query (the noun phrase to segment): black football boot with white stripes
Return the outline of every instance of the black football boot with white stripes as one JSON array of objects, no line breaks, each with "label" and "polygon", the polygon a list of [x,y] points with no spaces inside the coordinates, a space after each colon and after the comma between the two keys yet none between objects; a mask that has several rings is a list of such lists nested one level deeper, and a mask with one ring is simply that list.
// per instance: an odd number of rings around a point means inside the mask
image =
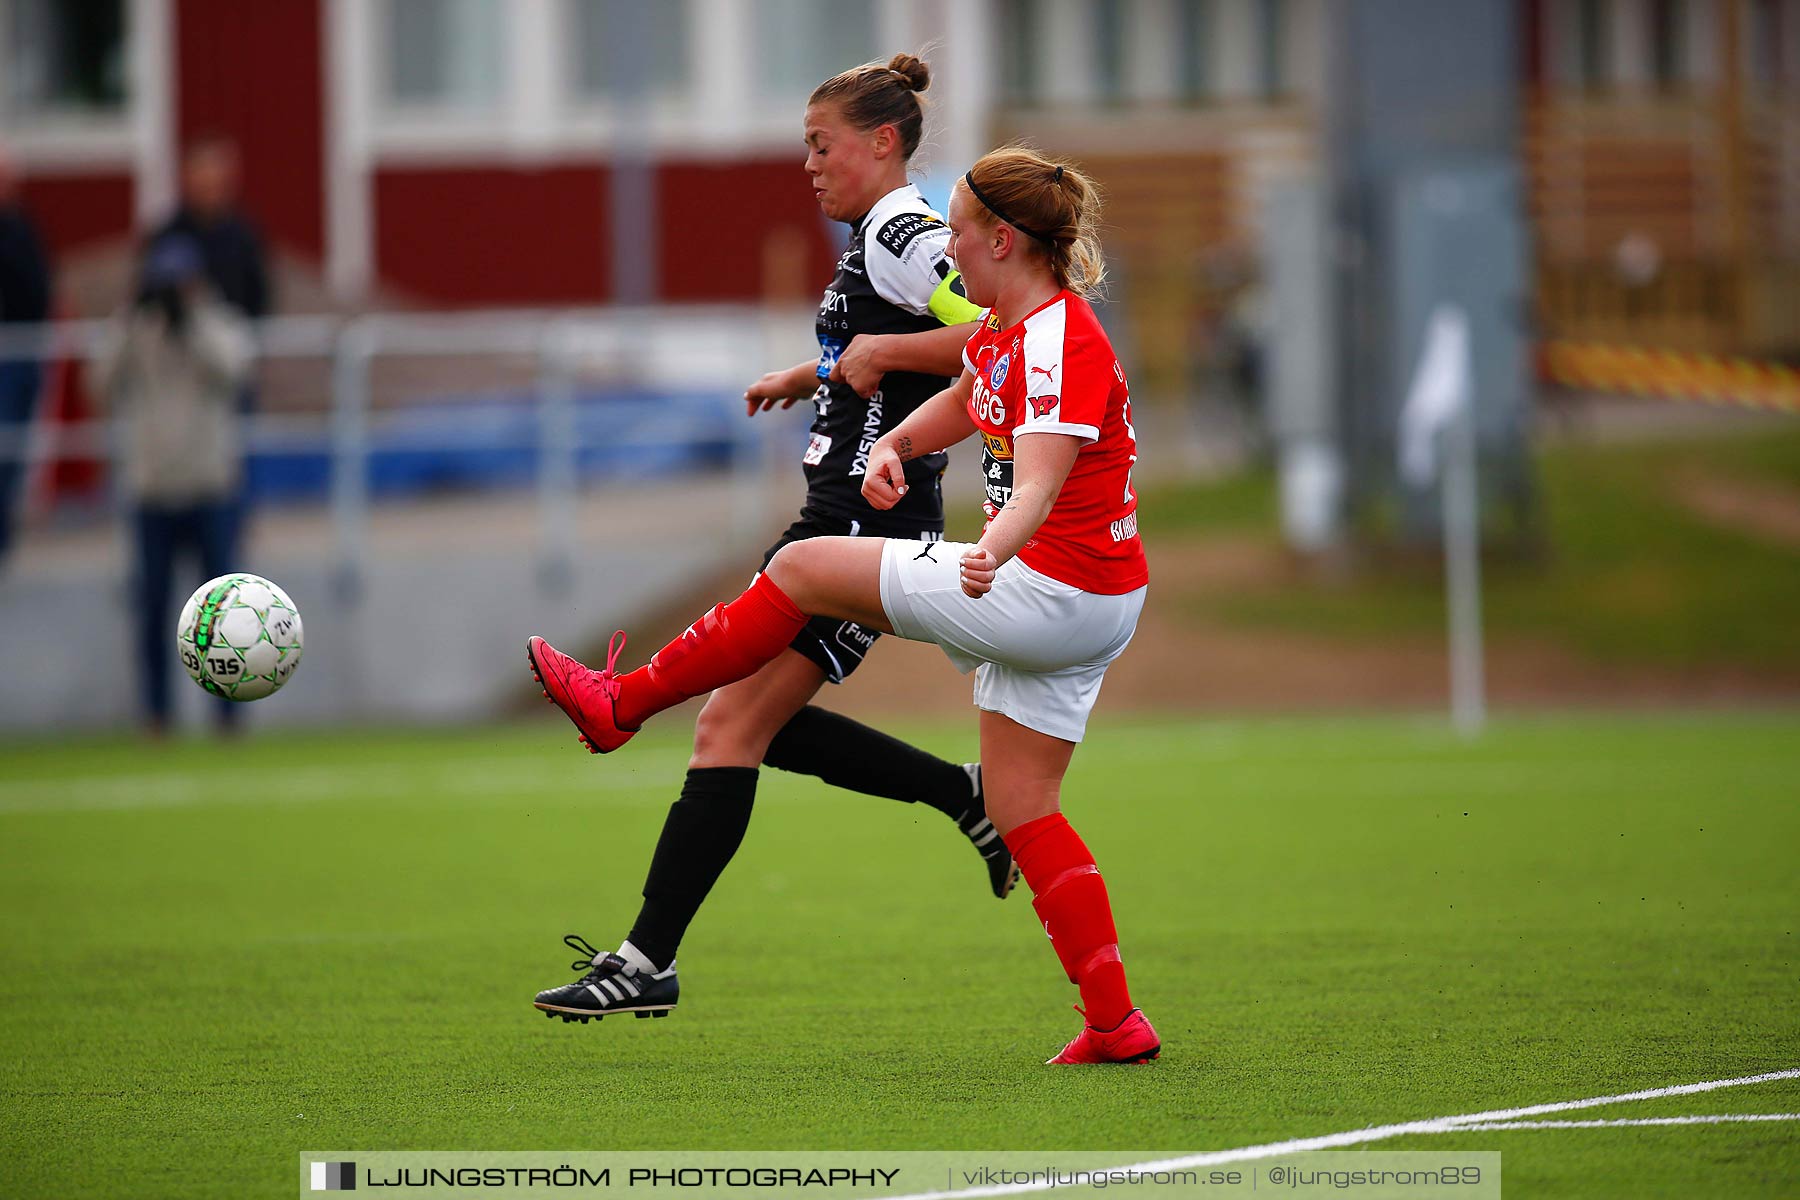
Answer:
[{"label": "black football boot with white stripes", "polygon": [[679,989],[674,962],[655,975],[640,970],[617,954],[596,949],[578,935],[566,935],[565,944],[586,957],[571,964],[571,969],[585,972],[582,977],[569,984],[537,993],[535,1007],[551,1018],[561,1016],[564,1022],[597,1020],[609,1015],[629,1013],[639,1018],[665,1017],[677,1005]]},{"label": "black football boot with white stripes", "polygon": [[988,871],[990,886],[996,898],[1005,900],[1018,882],[1019,871],[1005,842],[986,815],[979,762],[962,766],[970,779],[973,795],[970,806],[961,817],[956,818],[957,826],[969,839],[983,859]]}]

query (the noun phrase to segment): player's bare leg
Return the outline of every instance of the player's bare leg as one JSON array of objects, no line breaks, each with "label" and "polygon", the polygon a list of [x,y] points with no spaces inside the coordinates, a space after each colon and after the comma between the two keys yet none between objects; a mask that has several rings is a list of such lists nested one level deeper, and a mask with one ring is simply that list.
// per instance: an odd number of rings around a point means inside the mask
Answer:
[{"label": "player's bare leg", "polygon": [[1034,896],[1033,905],[1067,975],[1082,990],[1084,1030],[1049,1062],[1062,1064],[1144,1062],[1157,1057],[1161,1044],[1144,1016],[1131,1003],[1107,891],[1090,851],[1060,812],[1060,790],[1075,744],[1028,728],[997,712],[981,713],[982,756],[991,817],[1002,832]]},{"label": "player's bare leg", "polygon": [[806,657],[789,648],[749,677],[712,691],[696,721],[693,751],[688,768],[753,767],[760,765],[774,736],[816,695],[827,679],[823,670]]},{"label": "player's bare leg", "polygon": [[979,715],[984,772],[989,776],[987,803],[990,817],[1003,836],[1030,820],[1059,813],[1062,783],[1073,755],[1075,744],[1028,728],[999,713],[983,712]]},{"label": "player's bare leg", "polygon": [[893,633],[881,600],[880,587],[882,557],[885,538],[822,537],[791,543],[780,550],[771,560],[765,573],[802,611],[843,618],[884,633]]}]

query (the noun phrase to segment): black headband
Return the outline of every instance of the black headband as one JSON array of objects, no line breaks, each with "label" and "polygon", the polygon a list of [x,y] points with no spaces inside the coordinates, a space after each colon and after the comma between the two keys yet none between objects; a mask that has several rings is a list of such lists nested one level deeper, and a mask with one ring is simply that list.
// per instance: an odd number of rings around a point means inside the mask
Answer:
[{"label": "black headband", "polygon": [[964,182],[973,196],[997,218],[1033,238],[1047,245],[1055,247],[1056,239],[1044,233],[1029,227],[1015,220],[1003,212],[987,197],[982,193],[973,180],[971,171],[965,173]]}]

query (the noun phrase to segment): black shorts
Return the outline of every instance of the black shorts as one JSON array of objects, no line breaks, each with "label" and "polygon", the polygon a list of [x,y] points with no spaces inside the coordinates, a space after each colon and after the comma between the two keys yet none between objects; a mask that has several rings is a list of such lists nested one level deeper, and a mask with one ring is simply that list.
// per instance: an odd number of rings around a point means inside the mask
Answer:
[{"label": "black shorts", "polygon": [[[833,617],[815,617],[793,638],[790,647],[821,668],[830,682],[843,683],[856,669],[881,634],[856,623]],[[926,542],[943,540],[943,531],[912,528],[884,529],[873,511],[870,519],[849,519],[806,506],[798,517],[768,549],[763,559],[764,569],[781,548],[790,543],[823,536],[859,536],[914,539]]]}]

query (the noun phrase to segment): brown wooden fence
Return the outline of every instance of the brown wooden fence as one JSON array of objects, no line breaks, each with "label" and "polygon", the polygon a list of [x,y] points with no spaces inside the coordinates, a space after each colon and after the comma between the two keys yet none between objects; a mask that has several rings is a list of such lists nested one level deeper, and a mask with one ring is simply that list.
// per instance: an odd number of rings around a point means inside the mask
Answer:
[{"label": "brown wooden fence", "polygon": [[1544,97],[1528,107],[1522,146],[1536,250],[1537,308],[1545,337],[1629,343],[1708,351],[1783,355],[1800,352],[1800,116],[1768,100],[1735,102],[1716,93],[1686,98]]}]

